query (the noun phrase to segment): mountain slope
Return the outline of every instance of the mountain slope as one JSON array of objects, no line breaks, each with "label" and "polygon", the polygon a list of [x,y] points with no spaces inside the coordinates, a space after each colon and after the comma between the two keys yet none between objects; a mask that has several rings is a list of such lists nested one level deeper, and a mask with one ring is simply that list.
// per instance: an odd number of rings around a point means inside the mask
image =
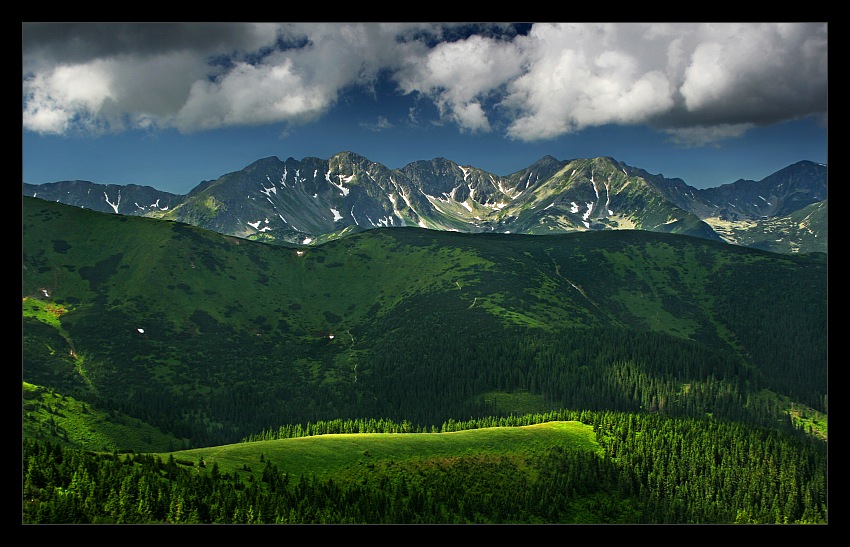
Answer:
[{"label": "mountain slope", "polygon": [[75,180],[37,185],[23,183],[23,195],[47,200],[98,211],[137,216],[145,216],[166,211],[182,202],[185,197],[146,186],[133,185],[97,184],[86,181]]},{"label": "mountain slope", "polygon": [[[313,247],[268,245],[160,219],[104,214],[24,196],[23,201],[23,380],[145,421],[196,446],[234,442],[248,434],[284,424],[349,417],[404,419],[427,425],[462,416],[499,414],[499,407],[487,393],[528,391],[547,407],[632,410],[664,407],[666,412],[740,416],[759,423],[778,419],[777,411],[758,407],[763,389],[823,411],[826,406],[826,255],[779,255],[688,236],[633,230],[579,232],[545,237],[509,234],[467,234],[409,227],[371,229]],[[354,196],[357,180],[343,181]]]},{"label": "mountain slope", "polygon": [[828,199],[813,203],[784,216],[767,217],[751,220],[729,221],[716,217],[705,219],[707,223],[728,242],[753,248],[786,253],[811,252],[828,252]]}]

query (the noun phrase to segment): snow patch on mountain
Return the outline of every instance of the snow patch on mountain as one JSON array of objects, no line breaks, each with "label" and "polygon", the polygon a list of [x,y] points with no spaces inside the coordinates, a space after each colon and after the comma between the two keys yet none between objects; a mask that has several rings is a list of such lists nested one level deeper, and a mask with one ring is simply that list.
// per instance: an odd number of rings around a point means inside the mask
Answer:
[{"label": "snow patch on mountain", "polygon": [[[269,219],[267,218],[261,221],[251,222],[245,222],[249,225],[256,230],[261,232],[265,232],[271,229],[269,225]],[[262,224],[264,225],[261,229],[260,226]]]},{"label": "snow patch on mountain", "polygon": [[[590,202],[586,202],[587,209],[582,218],[586,221],[590,216],[592,212],[594,204]],[[587,225],[587,222],[585,222],[585,225]]]},{"label": "snow patch on mountain", "polygon": [[273,184],[271,188],[267,188],[263,186],[261,192],[267,196],[267,197],[271,197],[271,193],[277,193],[277,188]]},{"label": "snow patch on mountain", "polygon": [[332,185],[340,190],[343,197],[348,196],[350,189],[344,186],[343,182],[350,182],[354,178],[354,174],[347,176],[340,174],[337,175],[340,181],[339,183],[336,183],[331,180],[331,171],[329,170],[325,175],[326,181]]},{"label": "snow patch on mountain", "polygon": [[121,197],[120,189],[118,193],[118,198],[116,202],[114,203],[110,202],[109,198],[106,192],[104,192],[104,195],[106,203],[114,210],[115,214],[118,214],[118,207],[120,203]]}]

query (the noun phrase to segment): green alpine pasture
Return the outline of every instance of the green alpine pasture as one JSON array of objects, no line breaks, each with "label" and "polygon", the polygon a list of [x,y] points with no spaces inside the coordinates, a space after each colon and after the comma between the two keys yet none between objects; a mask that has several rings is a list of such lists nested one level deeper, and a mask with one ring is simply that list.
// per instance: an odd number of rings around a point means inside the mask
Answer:
[{"label": "green alpine pasture", "polygon": [[177,460],[208,468],[217,463],[221,472],[234,473],[261,479],[266,460],[273,462],[282,473],[289,474],[294,480],[303,475],[321,480],[332,479],[339,483],[355,483],[363,478],[364,473],[376,468],[385,469],[391,464],[408,463],[425,466],[429,462],[487,455],[523,459],[543,453],[556,446],[571,450],[584,450],[600,454],[602,450],[597,442],[591,426],[577,422],[559,422],[555,421],[520,427],[495,427],[438,433],[367,433],[333,434],[250,442],[153,454],[164,459],[172,456]]}]

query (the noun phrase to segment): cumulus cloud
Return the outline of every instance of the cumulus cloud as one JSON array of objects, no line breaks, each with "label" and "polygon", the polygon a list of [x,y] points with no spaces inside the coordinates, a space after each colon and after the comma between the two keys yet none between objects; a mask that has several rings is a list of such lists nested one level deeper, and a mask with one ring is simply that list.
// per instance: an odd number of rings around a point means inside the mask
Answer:
[{"label": "cumulus cloud", "polygon": [[394,77],[403,93],[418,93],[432,98],[442,116],[454,121],[462,128],[472,131],[490,131],[490,124],[482,105],[483,101],[513,79],[521,75],[523,58],[520,50],[514,44],[474,35],[464,40],[442,43],[427,51],[414,51],[405,59]]},{"label": "cumulus cloud", "polygon": [[639,28],[609,24],[547,24],[535,26],[521,44],[528,58],[527,69],[522,76],[511,82],[504,104],[517,114],[507,130],[509,135],[522,140],[554,137],[591,126],[615,123],[623,124],[642,123],[674,106],[674,89],[663,71],[666,63],[660,41],[634,34]]},{"label": "cumulus cloud", "polygon": [[71,66],[59,66],[49,72],[36,74],[25,85],[25,105],[23,113],[23,124],[25,128],[48,134],[60,134],[66,132],[74,119],[85,125],[95,124],[99,113],[106,102],[113,98],[113,83],[109,63],[104,61],[95,61],[90,63]]},{"label": "cumulus cloud", "polygon": [[[23,24],[23,128],[37,133],[100,132],[140,128],[174,127],[185,133],[227,126],[270,124],[297,125],[322,119],[350,91],[377,93],[377,82],[382,78],[394,84],[397,93],[433,103],[438,117],[427,122],[453,124],[465,132],[501,132],[508,138],[529,141],[548,139],[593,126],[612,124],[648,124],[686,143],[703,144],[741,134],[752,127],[827,113],[827,23],[538,23],[520,32],[512,25],[451,25],[400,23],[272,23]],[[424,112],[416,107],[417,121]]]}]

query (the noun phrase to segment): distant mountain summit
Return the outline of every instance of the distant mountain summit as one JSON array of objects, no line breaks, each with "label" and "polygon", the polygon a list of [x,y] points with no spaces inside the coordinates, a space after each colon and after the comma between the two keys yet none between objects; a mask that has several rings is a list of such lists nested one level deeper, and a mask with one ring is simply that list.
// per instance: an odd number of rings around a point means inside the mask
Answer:
[{"label": "distant mountain summit", "polygon": [[185,196],[162,191],[149,186],[105,184],[97,184],[92,182],[79,180],[65,181],[35,185],[23,183],[23,195],[30,196],[102,212],[139,216],[155,215],[168,210],[185,200]]},{"label": "distant mountain summit", "polygon": [[666,179],[607,157],[562,161],[548,155],[509,176],[498,176],[472,166],[462,166],[444,157],[413,162],[400,169],[392,169],[347,150],[326,160],[310,157],[297,160],[265,157],[238,171],[201,183],[185,197],[138,185],[104,185],[83,181],[66,181],[36,185],[24,183],[22,194],[105,212],[160,218],[182,222],[232,236],[281,244],[310,245],[371,228],[413,226],[436,230],[472,233],[494,232],[542,235],[581,231],[629,229],[681,234],[780,252],[827,252],[827,167],[810,161],[797,162],[759,181],[741,180],[715,188],[696,190],[680,179]]}]

